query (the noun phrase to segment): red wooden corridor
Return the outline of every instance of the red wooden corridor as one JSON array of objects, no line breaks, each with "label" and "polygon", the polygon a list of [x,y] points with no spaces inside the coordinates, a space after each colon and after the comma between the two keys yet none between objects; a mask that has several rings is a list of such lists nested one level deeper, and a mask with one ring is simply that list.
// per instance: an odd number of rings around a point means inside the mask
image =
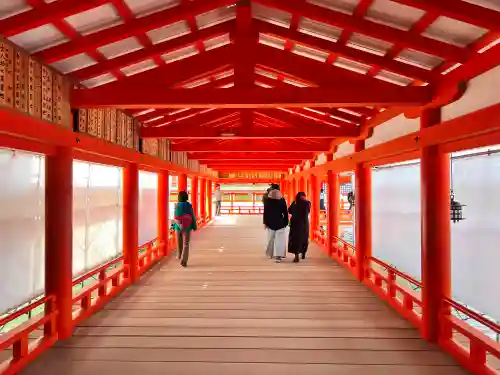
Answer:
[{"label": "red wooden corridor", "polygon": [[[173,374],[274,373],[279,374],[457,374],[500,375],[500,306],[496,284],[500,230],[496,230],[500,164],[493,158],[477,166],[454,173],[454,165],[463,155],[490,156],[500,151],[500,0],[0,0],[0,343],[0,375],[27,374]],[[263,256],[262,197],[270,183],[278,183],[289,206],[300,191],[311,201],[310,225],[311,257],[301,264],[273,264]],[[182,270],[171,257],[176,244],[171,227],[178,192],[187,192],[201,230],[194,237],[192,263]],[[230,201],[221,211],[226,215],[213,221],[221,184]],[[383,178],[377,171],[409,165],[416,168]],[[393,256],[381,257],[382,249]]]},{"label": "red wooden corridor", "polygon": [[417,330],[380,300],[366,287],[361,285],[341,266],[332,262],[316,246],[311,249],[310,257],[298,264],[292,263],[290,257],[280,264],[274,263],[264,255],[266,235],[262,228],[260,217],[219,217],[214,224],[195,234],[188,269],[182,269],[174,258],[163,261],[135,285],[126,290],[100,312],[78,326],[72,339],[58,345],[43,355],[22,373],[28,375],[62,374],[69,375],[82,375],[90,373],[115,374],[202,374],[209,375],[241,373],[246,375],[269,373],[278,374],[351,374],[384,375],[389,373],[413,375],[457,375],[465,373],[450,356],[420,338]]}]

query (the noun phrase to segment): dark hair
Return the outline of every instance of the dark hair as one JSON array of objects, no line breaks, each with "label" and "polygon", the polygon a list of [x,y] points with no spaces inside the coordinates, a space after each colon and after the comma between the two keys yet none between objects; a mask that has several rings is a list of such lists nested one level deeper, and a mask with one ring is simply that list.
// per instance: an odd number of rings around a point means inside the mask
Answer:
[{"label": "dark hair", "polygon": [[297,193],[295,201],[297,202],[299,201],[303,201],[306,196],[307,195],[303,192],[298,192],[300,193]]},{"label": "dark hair", "polygon": [[187,202],[189,198],[189,197],[186,191],[180,191],[178,194],[178,202]]},{"label": "dark hair", "polygon": [[280,186],[277,184],[273,183],[272,185],[271,183],[270,189],[275,190],[280,190]]}]

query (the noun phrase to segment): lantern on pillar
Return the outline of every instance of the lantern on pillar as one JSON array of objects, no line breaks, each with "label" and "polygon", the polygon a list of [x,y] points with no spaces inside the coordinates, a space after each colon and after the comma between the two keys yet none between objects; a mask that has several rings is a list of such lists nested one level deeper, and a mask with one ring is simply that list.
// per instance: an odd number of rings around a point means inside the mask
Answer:
[{"label": "lantern on pillar", "polygon": [[453,164],[452,157],[450,157],[450,183],[451,187],[450,196],[450,218],[453,223],[456,223],[460,221],[465,219],[463,216],[463,207],[467,206],[455,200],[455,197],[453,187]]}]

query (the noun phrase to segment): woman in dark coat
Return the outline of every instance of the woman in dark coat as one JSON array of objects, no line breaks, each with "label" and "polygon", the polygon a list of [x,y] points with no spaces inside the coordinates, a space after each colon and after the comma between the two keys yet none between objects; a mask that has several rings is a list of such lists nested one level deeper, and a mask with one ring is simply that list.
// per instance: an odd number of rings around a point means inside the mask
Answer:
[{"label": "woman in dark coat", "polygon": [[308,249],[309,237],[309,216],[311,204],[306,198],[305,192],[299,192],[296,197],[295,201],[291,205],[288,210],[288,212],[291,216],[288,248],[288,252],[295,254],[294,262],[299,262],[299,255],[301,254],[303,260]]}]

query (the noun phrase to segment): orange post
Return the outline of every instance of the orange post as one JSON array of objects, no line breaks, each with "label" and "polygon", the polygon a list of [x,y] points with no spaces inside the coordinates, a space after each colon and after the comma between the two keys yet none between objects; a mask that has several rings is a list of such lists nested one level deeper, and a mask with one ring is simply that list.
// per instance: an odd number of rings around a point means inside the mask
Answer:
[{"label": "orange post", "polygon": [[[430,146],[422,148],[421,167],[421,187],[422,237],[421,258],[422,280],[423,285],[422,292],[422,336],[430,342],[437,342],[440,331],[440,314],[444,312],[442,303],[444,298],[450,297],[451,288],[450,239],[450,155],[440,151],[438,146]],[[441,123],[441,109],[429,109],[422,112],[421,120],[421,128],[426,128]]]},{"label": "orange post", "polygon": [[135,282],[139,278],[138,267],[138,229],[139,225],[138,220],[138,207],[139,195],[138,172],[138,167],[136,163],[131,163],[123,169],[123,244],[124,262],[128,269],[128,276],[131,282]]},{"label": "orange post", "polygon": [[310,231],[310,238],[314,240],[315,233],[319,228],[320,203],[319,185],[317,176],[311,174],[310,179],[311,210]]},{"label": "orange post", "polygon": [[[356,263],[356,276],[359,281],[363,281],[364,277],[364,270],[366,258],[371,256],[372,234],[371,211],[372,207],[371,180],[371,167],[366,167],[361,163],[356,165],[355,170],[355,227]],[[356,141],[355,152],[363,151],[365,146],[364,141]]]},{"label": "orange post", "polygon": [[328,209],[327,213],[328,217],[327,219],[328,227],[328,243],[329,255],[333,255],[333,247],[335,243],[334,237],[339,237],[340,209],[340,188],[339,177],[338,173],[332,171],[328,171],[327,177],[328,181]]},{"label": "orange post", "polygon": [[158,178],[158,231],[160,242],[164,244],[163,253],[164,256],[167,256],[169,251],[169,222],[170,224],[169,215],[169,173],[166,171],[160,171]]},{"label": "orange post", "polygon": [[187,192],[188,189],[187,176],[186,174],[179,174],[178,177],[178,192],[183,191]]},{"label": "orange post", "polygon": [[200,179],[200,210],[199,214],[204,224],[206,221],[206,213],[207,199],[206,194],[207,182],[204,178]]},{"label": "orange post", "polygon": [[198,205],[199,195],[198,196],[199,190],[199,178],[196,176],[192,178],[191,187],[191,200],[194,212],[196,218],[198,218],[199,214],[199,209]]},{"label": "orange post", "polygon": [[207,196],[208,214],[209,220],[212,220],[213,216],[213,206],[212,202],[213,198],[213,184],[211,180],[208,180],[206,181],[207,185]]},{"label": "orange post", "polygon": [[71,337],[73,325],[72,314],[72,266],[73,240],[72,236],[73,230],[73,192],[72,175],[73,167],[72,152],[70,148],[61,147],[57,149],[55,154],[47,157],[46,164],[45,213],[46,217],[45,232],[45,289],[46,295],[54,295],[56,299],[56,304],[58,311],[57,322],[58,339],[66,339]]}]

